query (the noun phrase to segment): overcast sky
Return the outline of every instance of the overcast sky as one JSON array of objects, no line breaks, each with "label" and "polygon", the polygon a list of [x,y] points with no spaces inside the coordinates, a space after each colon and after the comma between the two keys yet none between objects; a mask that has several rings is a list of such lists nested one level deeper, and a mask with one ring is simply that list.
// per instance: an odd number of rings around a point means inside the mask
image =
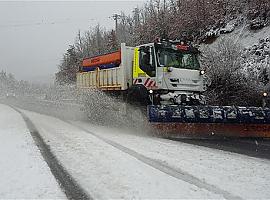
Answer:
[{"label": "overcast sky", "polygon": [[142,6],[146,0],[134,1],[121,1],[87,1],[82,2],[62,1],[54,2],[38,1],[34,2],[32,1],[20,2],[8,1],[6,2],[0,1],[0,69],[14,74],[17,79],[30,80],[36,81],[39,80],[43,82],[53,76],[57,70],[57,66],[60,62],[62,55],[66,50],[70,44],[73,44],[78,30],[85,31],[99,23],[100,25],[110,29],[114,28],[114,21],[109,17],[113,14],[122,11],[129,15],[136,6]]}]

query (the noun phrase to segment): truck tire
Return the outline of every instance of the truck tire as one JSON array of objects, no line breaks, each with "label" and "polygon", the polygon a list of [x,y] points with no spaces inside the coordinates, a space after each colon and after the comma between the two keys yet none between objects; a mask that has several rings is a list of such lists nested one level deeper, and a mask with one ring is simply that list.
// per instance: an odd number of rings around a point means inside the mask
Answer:
[{"label": "truck tire", "polygon": [[130,105],[135,105],[146,106],[150,104],[150,101],[147,89],[146,88],[144,85],[133,85],[128,89],[127,98],[127,103],[132,104]]}]

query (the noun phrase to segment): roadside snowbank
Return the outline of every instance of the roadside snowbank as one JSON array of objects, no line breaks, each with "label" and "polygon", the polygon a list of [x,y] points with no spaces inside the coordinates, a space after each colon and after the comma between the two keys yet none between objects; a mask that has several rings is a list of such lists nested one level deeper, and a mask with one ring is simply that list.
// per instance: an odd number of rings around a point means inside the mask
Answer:
[{"label": "roadside snowbank", "polygon": [[43,159],[28,130],[23,120],[19,114],[10,107],[0,104],[0,169],[1,173],[0,190],[0,199],[38,199],[42,198],[51,199],[66,199],[65,195],[63,194],[46,163]]}]

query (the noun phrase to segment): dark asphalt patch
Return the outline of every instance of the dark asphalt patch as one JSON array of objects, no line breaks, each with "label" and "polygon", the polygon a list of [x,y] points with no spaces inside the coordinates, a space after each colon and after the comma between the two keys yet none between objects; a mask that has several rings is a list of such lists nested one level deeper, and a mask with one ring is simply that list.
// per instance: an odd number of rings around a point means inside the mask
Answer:
[{"label": "dark asphalt patch", "polygon": [[166,138],[174,141],[178,141],[190,144],[207,147],[222,150],[231,152],[245,155],[253,157],[266,159],[270,160],[270,139],[258,138],[238,138],[216,139],[186,139]]}]

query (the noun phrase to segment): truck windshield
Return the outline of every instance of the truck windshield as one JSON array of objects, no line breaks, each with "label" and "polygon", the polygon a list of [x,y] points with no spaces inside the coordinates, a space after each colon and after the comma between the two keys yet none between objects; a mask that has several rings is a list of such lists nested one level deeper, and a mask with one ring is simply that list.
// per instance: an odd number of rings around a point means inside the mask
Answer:
[{"label": "truck windshield", "polygon": [[191,53],[184,53],[177,50],[169,49],[159,49],[158,52],[158,58],[160,65],[166,66],[167,67],[171,67],[187,69],[191,69],[198,70],[200,66],[197,58],[197,54]]}]

